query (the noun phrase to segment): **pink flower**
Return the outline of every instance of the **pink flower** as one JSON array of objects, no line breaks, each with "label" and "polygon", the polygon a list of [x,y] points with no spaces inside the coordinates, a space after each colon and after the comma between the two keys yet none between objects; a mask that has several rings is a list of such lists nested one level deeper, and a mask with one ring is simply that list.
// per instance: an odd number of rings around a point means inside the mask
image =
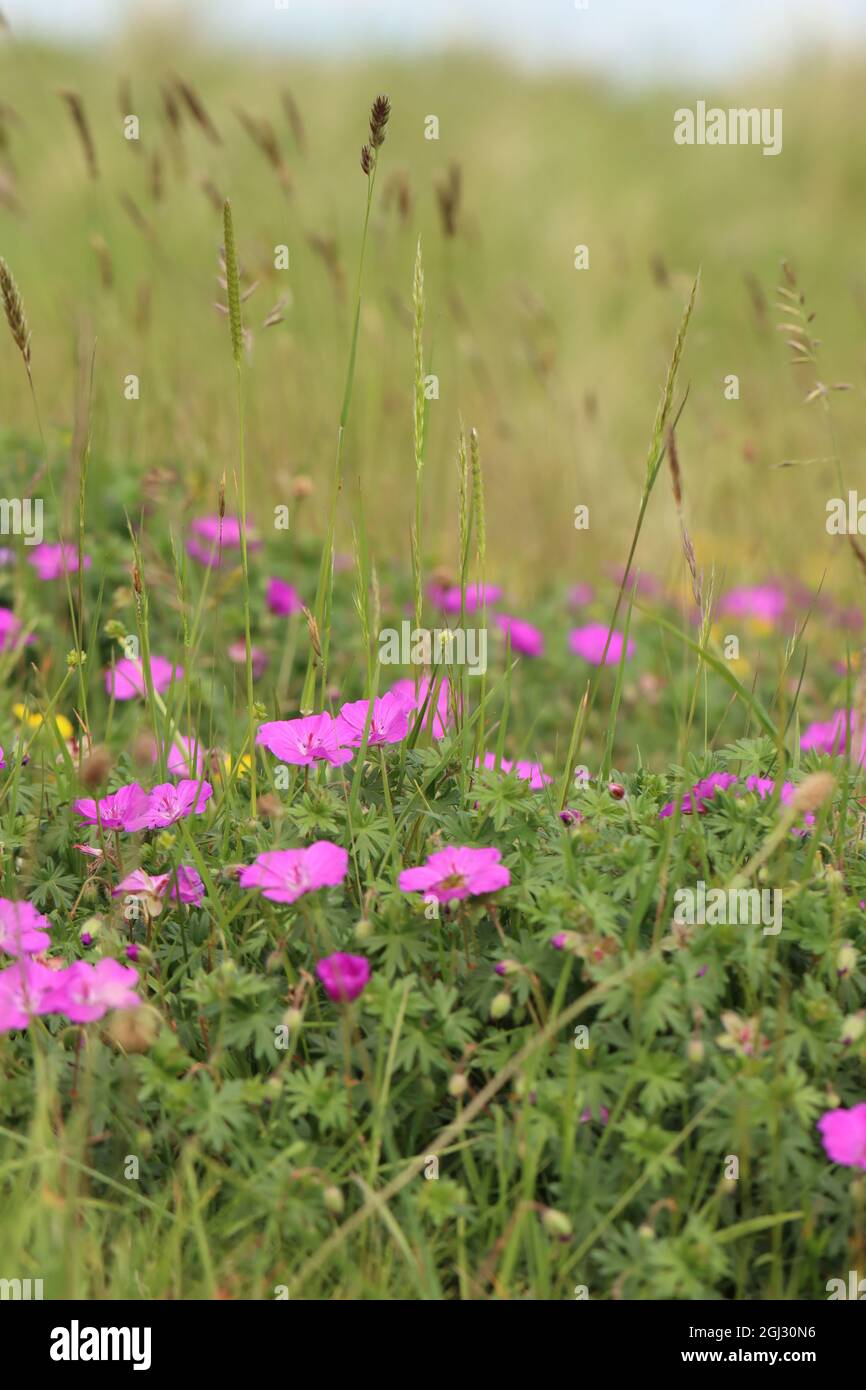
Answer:
[{"label": "pink flower", "polygon": [[[569,636],[569,645],[572,651],[593,665],[614,665],[620,662],[623,650],[623,634],[617,631],[612,631],[606,657],[604,654],[608,636],[608,627],[601,623],[591,623],[583,627],[573,630]],[[629,637],[625,659],[631,659],[634,651],[634,641]]]},{"label": "pink flower", "polygon": [[[747,790],[756,792],[761,800],[769,799],[774,793],[776,785],[774,779],[755,776],[751,776],[746,779]],[[782,785],[780,793],[780,804],[787,805],[793,800],[796,790],[795,784],[786,780]],[[803,818],[806,825],[811,825],[815,823],[814,813],[808,811]],[[792,833],[801,835],[806,833],[804,829],[796,827],[792,829]]]},{"label": "pink flower", "polygon": [[866,1101],[850,1109],[840,1108],[824,1113],[817,1123],[828,1158],[833,1162],[866,1170]]},{"label": "pink flower", "polygon": [[[266,652],[262,648],[251,647],[251,658],[252,672],[254,679],[259,679],[267,667],[268,659]],[[234,664],[246,666],[246,644],[243,638],[227,646],[228,657]]]},{"label": "pink flower", "polygon": [[137,972],[131,967],[126,967],[109,958],[103,958],[95,965],[79,960],[62,972],[52,972],[55,988],[48,997],[49,1011],[63,1014],[74,1022],[85,1023],[100,1019],[109,1009],[128,1009],[138,1007],[141,1001],[133,990],[138,981]]},{"label": "pink flower", "polygon": [[4,751],[2,747],[0,747],[0,771],[6,768],[5,756]]},{"label": "pink flower", "polygon": [[[609,1117],[609,1111],[603,1104],[599,1108],[599,1122],[603,1127],[608,1123]],[[593,1121],[593,1116],[591,1108],[587,1107],[581,1113],[579,1120],[580,1123],[587,1123]]]},{"label": "pink flower", "polygon": [[[408,733],[410,710],[404,701],[391,692],[375,699],[368,732],[368,746],[390,744],[402,741]],[[361,745],[370,702],[365,699],[342,705],[336,720],[336,737],[339,744],[357,747]]]},{"label": "pink flower", "polygon": [[148,795],[138,783],[133,783],[120,788],[115,792],[96,801],[87,797],[74,802],[74,808],[87,824],[100,825],[106,831],[122,830],[128,832],[134,832],[146,828],[150,808]]},{"label": "pink flower", "polygon": [[[515,763],[503,757],[500,761],[499,768],[501,773],[506,774],[513,771],[520,779],[529,781],[531,789],[538,790],[553,780],[551,776],[545,774],[540,764],[535,763],[525,760],[519,760]],[[484,769],[490,771],[495,771],[497,761],[495,753],[489,752],[484,755],[483,765]],[[476,769],[482,765],[477,757],[475,763]]]},{"label": "pink flower", "polygon": [[286,616],[302,610],[303,603],[295,587],[280,578],[271,578],[268,583],[266,594],[266,603],[269,610],[279,616]]},{"label": "pink flower", "polygon": [[273,721],[262,724],[257,731],[256,743],[265,747],[282,761],[297,765],[309,765],[318,760],[324,760],[334,765],[341,765],[351,760],[353,752],[339,745],[337,723],[328,712],[286,721]]},{"label": "pink flower", "polygon": [[[135,870],[124,878],[111,893],[115,897],[125,895],[147,899],[159,906],[165,897],[190,905],[201,906],[204,899],[204,886],[196,869],[190,866],[180,865],[175,873],[166,873],[152,876],[141,869]],[[151,910],[152,916],[157,914]]]},{"label": "pink flower", "polygon": [[[79,567],[77,546],[69,545],[44,543],[35,547],[28,556],[28,561],[37,571],[39,579],[43,581],[51,581],[61,578],[64,574],[77,572]],[[91,568],[91,556],[83,555],[83,567],[86,571]]]},{"label": "pink flower", "polygon": [[330,999],[335,1002],[351,1002],[361,994],[369,981],[371,972],[369,962],[363,957],[339,952],[335,952],[319,961],[316,966],[316,974],[323,984]]},{"label": "pink flower", "polygon": [[326,886],[334,886],[344,881],[348,871],[348,855],[347,850],[323,839],[306,848],[270,851],[260,854],[251,865],[241,868],[238,881],[243,888],[259,888],[265,897],[273,901],[291,903],[304,894]]},{"label": "pink flower", "polygon": [[33,640],[29,637],[21,639],[21,625],[19,620],[11,610],[0,606],[0,652],[16,649]]},{"label": "pink flower", "polygon": [[0,973],[0,1032],[25,1028],[31,1016],[49,1012],[51,1008],[51,996],[57,980],[57,972],[24,956]]},{"label": "pink flower", "polygon": [[809,724],[802,736],[800,745],[802,750],[814,749],[828,755],[844,755],[850,739],[852,751],[852,760],[862,765],[866,760],[866,731],[855,713],[837,710],[830,721],[824,722],[817,721]]},{"label": "pink flower", "polygon": [[451,722],[450,703],[450,688],[447,679],[443,678],[439,683],[435,709],[430,705],[426,705],[431,682],[429,677],[425,676],[420,680],[416,697],[415,681],[410,678],[399,680],[393,685],[388,693],[403,702],[408,710],[419,713],[426,706],[423,727],[428,730],[432,729],[433,738],[439,739],[444,738]]},{"label": "pink flower", "polygon": [[[464,611],[468,613],[476,611],[484,606],[492,606],[500,600],[502,593],[501,587],[477,583],[466,586]],[[459,585],[447,587],[433,584],[428,587],[428,596],[433,603],[447,613],[459,614],[461,610],[461,590]]]},{"label": "pink flower", "polygon": [[788,600],[783,590],[777,585],[770,584],[762,586],[736,588],[724,596],[719,606],[720,613],[754,618],[773,624],[780,620],[788,605]]},{"label": "pink flower", "polygon": [[[712,799],[718,789],[726,789],[738,780],[734,774],[715,772],[695,784],[691,791],[684,795],[680,808],[683,813],[690,814],[695,811],[701,814],[705,813],[707,809],[706,802]],[[672,815],[674,808],[674,802],[669,802],[659,811],[659,818],[665,818]]]},{"label": "pink flower", "polygon": [[581,607],[585,606],[591,602],[594,596],[594,591],[591,585],[584,583],[571,587],[568,594],[568,600],[572,607]]},{"label": "pink flower", "polygon": [[[241,548],[241,527],[239,518],[229,515],[220,518],[217,514],[193,519],[190,525],[192,535],[188,538],[186,548],[191,557],[203,565],[219,568],[222,562],[222,552]],[[247,550],[257,549],[261,545],[248,521],[247,526]]]},{"label": "pink flower", "polygon": [[509,640],[513,651],[532,657],[539,657],[543,655],[544,649],[544,637],[540,630],[521,620],[505,614],[498,614],[495,619],[496,624]]},{"label": "pink flower", "polygon": [[192,814],[202,814],[212,795],[212,786],[208,781],[200,782],[190,779],[183,779],[176,783],[165,783],[156,785],[149,795],[146,824],[148,828],[164,828]]},{"label": "pink flower", "polygon": [[[171,745],[167,752],[166,766],[169,774],[173,776],[190,777],[188,776],[200,777],[205,768],[205,758],[203,746],[198,740],[176,733],[173,737]],[[151,758],[154,763],[158,762],[158,752],[155,740],[151,740]]]},{"label": "pink flower", "polygon": [[[146,692],[145,678],[141,660],[123,658],[105,672],[105,682],[107,691],[115,700],[122,701],[144,696]],[[152,655],[150,663],[151,676],[155,692],[160,694],[167,690],[173,679],[180,680],[184,675],[182,667],[174,668],[166,658]]]},{"label": "pink flower", "polygon": [[50,921],[36,910],[29,901],[18,901],[0,898],[0,950],[15,956],[39,952],[50,947],[50,938],[46,933],[51,927]]},{"label": "pink flower", "polygon": [[500,861],[500,850],[492,848],[449,847],[431,854],[423,866],[403,870],[398,877],[398,886],[404,892],[421,892],[425,897],[432,896],[442,903],[499,890],[510,884],[510,872]]}]

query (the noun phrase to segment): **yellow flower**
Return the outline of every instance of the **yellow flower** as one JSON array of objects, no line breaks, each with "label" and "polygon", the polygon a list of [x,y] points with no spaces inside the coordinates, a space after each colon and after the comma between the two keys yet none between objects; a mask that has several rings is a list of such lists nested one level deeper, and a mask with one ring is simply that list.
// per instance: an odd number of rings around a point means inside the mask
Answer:
[{"label": "yellow flower", "polygon": [[[41,727],[44,721],[43,716],[37,712],[29,713],[24,703],[15,703],[13,707],[13,714],[20,720],[26,723],[30,728],[37,729]],[[69,720],[62,714],[55,714],[53,718],[56,729],[65,740],[70,740],[74,733],[73,727]]]},{"label": "yellow flower", "polygon": [[226,753],[223,757],[223,765],[227,774],[231,777],[235,772],[238,777],[248,775],[252,766],[252,762],[249,755],[244,755],[235,765],[233,770],[231,755]]}]

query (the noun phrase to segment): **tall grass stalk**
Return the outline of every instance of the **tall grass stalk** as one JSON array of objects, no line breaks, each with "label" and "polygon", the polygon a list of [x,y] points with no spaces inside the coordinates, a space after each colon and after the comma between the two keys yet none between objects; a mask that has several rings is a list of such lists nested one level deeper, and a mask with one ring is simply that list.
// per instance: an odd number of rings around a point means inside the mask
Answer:
[{"label": "tall grass stalk", "polygon": [[[338,430],[327,530],[322,552],[313,611],[321,638],[321,689],[324,702],[330,641],[330,619],[333,585],[333,562],[336,513],[342,479],[342,465],[345,436],[349,420],[359,335],[362,285],[371,211],[380,151],[389,114],[388,98],[376,98],[371,113],[371,146],[364,145],[361,161],[362,167],[367,176],[367,194],[354,298],[352,329]],[[312,713],[316,672],[316,652],[311,649],[300,704],[301,714]]]},{"label": "tall grass stalk", "polygon": [[248,721],[248,742],[250,761],[250,809],[252,818],[256,816],[257,792],[255,729],[248,559],[245,444],[245,400],[243,376],[243,337],[238,266],[230,201],[226,200],[224,207],[224,245],[227,291],[232,352],[235,365],[237,402],[239,463],[238,474],[238,502],[239,506],[245,642],[246,686]]}]

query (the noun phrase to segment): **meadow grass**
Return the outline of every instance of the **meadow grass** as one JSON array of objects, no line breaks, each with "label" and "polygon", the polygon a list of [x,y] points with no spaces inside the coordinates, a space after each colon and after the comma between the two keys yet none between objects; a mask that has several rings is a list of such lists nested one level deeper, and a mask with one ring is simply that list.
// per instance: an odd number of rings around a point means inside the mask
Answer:
[{"label": "meadow grass", "polygon": [[[51,1298],[814,1298],[866,1257],[863,1177],[823,1153],[816,1121],[864,1100],[862,783],[858,744],[801,746],[801,729],[843,707],[863,719],[863,675],[841,604],[863,584],[856,553],[824,530],[824,498],[852,476],[860,391],[815,390],[857,380],[859,315],[852,220],[862,196],[856,147],[843,139],[860,74],[839,69],[833,103],[816,107],[814,72],[784,78],[788,162],[726,149],[715,168],[672,145],[667,93],[629,96],[561,78],[530,81],[459,56],[420,67],[290,72],[194,53],[178,78],[145,43],[97,60],[24,46],[9,76],[4,148],[22,210],[2,209],[4,492],[48,487],[46,542],[66,541],[77,562],[41,580],[19,538],[0,573],[0,603],[17,621],[0,644],[2,894],[48,916],[54,962],[133,960],[141,1003],[86,1023],[54,1010],[0,1032],[0,1276],[42,1278]],[[433,627],[442,585],[456,589],[451,621],[490,631],[488,670],[383,666],[378,635],[407,616]],[[200,812],[128,832],[83,824],[77,801],[176,777],[185,738],[191,797],[212,790]],[[368,700],[350,762],[287,765],[257,737],[261,725],[343,707]],[[399,876],[449,845],[496,849],[509,878],[498,890],[441,903],[401,890]],[[343,879],[279,903],[237,882],[259,855],[324,840],[348,852]],[[785,928],[676,921],[676,891],[700,880],[724,890],[769,887],[783,895]],[[786,580],[786,624],[719,614],[725,590],[780,571]],[[336,950],[364,956],[371,980],[351,1003],[329,997],[315,968]],[[597,592],[579,605],[603,630],[593,662],[569,649],[568,587],[588,580]],[[139,867],[177,889],[184,867],[201,877],[200,903],[115,891]],[[413,712],[401,736],[383,742],[373,717],[398,674],[414,688]],[[541,656],[497,626],[496,583],[545,636]],[[214,518],[217,563],[199,563],[188,547],[201,514]],[[276,613],[265,586],[274,576],[295,585],[304,609]],[[121,136],[128,103],[141,115],[141,148]],[[68,93],[53,110],[27,96],[38,73],[40,89]],[[797,323],[777,335],[776,284]],[[141,689],[126,700],[117,674],[131,661]],[[439,146],[422,138],[428,108],[441,117]],[[576,242],[591,245],[591,272],[573,270]],[[724,400],[727,373],[740,375],[740,401]],[[579,502],[592,510],[587,533],[572,526]],[[699,808],[696,784],[725,771]],[[736,661],[723,648],[732,626],[742,641]]]}]

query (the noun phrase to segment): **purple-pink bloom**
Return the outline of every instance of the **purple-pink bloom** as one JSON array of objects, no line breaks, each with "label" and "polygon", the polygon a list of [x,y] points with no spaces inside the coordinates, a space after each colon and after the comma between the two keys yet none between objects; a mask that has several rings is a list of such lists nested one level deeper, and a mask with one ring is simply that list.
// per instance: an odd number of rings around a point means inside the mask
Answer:
[{"label": "purple-pink bloom", "polygon": [[[485,606],[492,606],[500,600],[502,593],[501,587],[477,583],[466,586],[464,612],[469,613],[474,612]],[[428,596],[432,602],[446,613],[457,614],[461,612],[462,601],[460,585],[444,586],[433,584],[428,587]]]},{"label": "purple-pink bloom", "polygon": [[[714,772],[694,785],[692,789],[684,795],[680,808],[683,814],[699,813],[703,814],[708,809],[706,803],[714,797],[716,791],[720,789],[724,790],[737,781],[735,774]],[[669,802],[659,811],[659,819],[671,816],[674,810],[674,802]]]},{"label": "purple-pink bloom", "polygon": [[363,957],[339,952],[335,952],[319,961],[316,966],[316,973],[331,1000],[335,1002],[351,1002],[361,994],[369,981],[371,972],[369,962]]},{"label": "purple-pink bloom", "polygon": [[827,1156],[833,1162],[866,1170],[866,1102],[861,1102],[850,1109],[838,1108],[822,1115],[817,1124]]},{"label": "purple-pink bloom", "polygon": [[852,752],[852,759],[862,765],[866,760],[866,731],[855,713],[838,710],[828,722],[817,721],[809,724],[801,737],[800,748],[805,751],[812,749],[828,755],[843,755],[850,741]]},{"label": "purple-pink bloom", "polygon": [[269,851],[260,854],[251,865],[242,867],[238,879],[242,888],[258,888],[265,897],[273,901],[291,903],[304,894],[326,886],[334,886],[343,882],[348,872],[348,854],[345,849],[326,840],[320,840],[306,848]]},{"label": "purple-pink bloom", "polygon": [[424,865],[404,870],[399,874],[398,885],[403,892],[418,892],[444,903],[499,890],[510,885],[510,872],[501,862],[500,850],[493,848],[474,848],[462,846],[442,849],[431,854]]},{"label": "purple-pink bloom", "polygon": [[23,955],[0,974],[0,1032],[25,1028],[31,1016],[51,1012],[51,997],[59,973]]},{"label": "purple-pink bloom", "polygon": [[[196,739],[176,733],[167,752],[166,765],[168,773],[173,776],[187,777],[191,776],[200,777],[205,768],[205,754],[202,744]],[[154,763],[158,762],[158,752],[156,742],[151,739],[151,758]]]},{"label": "purple-pink bloom", "polygon": [[188,905],[201,906],[204,899],[204,885],[196,869],[192,866],[180,865],[175,873],[152,875],[141,869],[136,870],[126,876],[112,891],[112,897],[125,895],[163,900],[166,896]]},{"label": "purple-pink bloom", "polygon": [[0,898],[0,951],[16,956],[39,952],[50,947],[50,938],[46,933],[52,926],[47,917],[39,913],[29,901],[20,901]]},{"label": "purple-pink bloom", "polygon": [[[608,638],[608,627],[601,623],[590,623],[581,628],[575,629],[569,634],[569,645],[572,651],[593,665],[611,665],[618,664],[622,658],[624,638],[622,633],[615,631],[611,633],[606,655],[605,648]],[[634,641],[629,637],[626,652],[626,660],[631,659],[634,651]]]},{"label": "purple-pink bloom", "polygon": [[47,1000],[49,1011],[63,1014],[74,1022],[85,1023],[100,1019],[109,1009],[129,1009],[138,1007],[141,1001],[134,991],[139,977],[134,969],[109,958],[104,958],[94,965],[79,960],[61,972],[52,972],[55,985]]},{"label": "purple-pink bloom", "polygon": [[74,802],[74,808],[87,824],[102,826],[103,830],[110,831],[120,830],[134,832],[147,827],[150,808],[149,796],[137,782],[120,788],[115,792],[98,800],[86,798]]},{"label": "purple-pink bloom", "polygon": [[12,650],[24,645],[24,641],[30,641],[30,638],[21,640],[21,624],[19,620],[11,610],[0,606],[0,651]]},{"label": "purple-pink bloom", "polygon": [[[252,672],[254,679],[259,679],[267,667],[268,663],[268,656],[263,649],[251,646],[251,660]],[[233,663],[246,666],[246,644],[244,639],[239,639],[228,646],[227,651],[228,657]]]},{"label": "purple-pink bloom", "polygon": [[[222,516],[210,515],[194,519],[190,524],[191,534],[187,541],[186,548],[191,557],[203,565],[219,568],[222,562],[222,551],[239,550],[241,546],[241,528],[240,519],[231,515]],[[261,543],[248,521],[247,526],[247,549],[252,550],[259,548]]]},{"label": "purple-pink bloom", "polygon": [[324,760],[334,765],[341,765],[351,760],[353,752],[339,745],[337,723],[328,712],[286,721],[270,721],[259,726],[255,742],[265,747],[282,761],[293,764],[307,766],[318,760]]},{"label": "purple-pink bloom", "polygon": [[207,781],[201,782],[191,779],[183,779],[175,783],[165,783],[156,785],[148,796],[147,828],[164,828],[192,814],[202,814],[213,793],[212,785]]},{"label": "purple-pink bloom", "polygon": [[[368,746],[390,744],[402,741],[408,734],[410,709],[404,700],[391,692],[375,699],[369,725]],[[364,699],[344,704],[339,710],[336,721],[336,735],[338,743],[354,747],[361,745],[370,702]]]},{"label": "purple-pink bloom", "polygon": [[592,586],[587,583],[581,583],[570,588],[568,595],[568,600],[571,606],[576,607],[581,607],[585,606],[591,602],[594,596],[594,591]]},{"label": "purple-pink bloom", "polygon": [[[609,1117],[609,1111],[603,1104],[599,1108],[599,1122],[603,1127],[608,1123]],[[592,1122],[594,1118],[592,1112],[591,1108],[587,1107],[581,1113],[579,1120],[580,1123],[585,1123]]]},{"label": "purple-pink bloom", "polygon": [[[525,760],[519,760],[515,763],[504,757],[499,760],[499,771],[505,775],[513,771],[520,779],[529,781],[531,789],[539,790],[546,784],[552,782],[553,778],[544,772],[540,764]],[[484,755],[483,766],[485,770],[492,771],[497,770],[497,758],[495,753],[489,752]],[[483,765],[477,757],[475,763],[476,769]]]},{"label": "purple-pink bloom", "polygon": [[[450,688],[447,679],[443,678],[439,683],[435,709],[428,704],[425,711],[423,727],[432,731],[433,738],[440,739],[446,736],[451,717],[450,706]],[[424,709],[427,701],[431,683],[430,678],[425,676],[419,681],[416,699],[415,681],[409,678],[397,681],[388,692],[405,704],[408,710],[417,713]]]},{"label": "purple-pink bloom", "polygon": [[[64,574],[77,572],[79,567],[77,547],[70,544],[57,544],[44,543],[35,547],[28,556],[28,562],[36,569],[39,579],[43,581],[51,581],[61,578]],[[91,556],[83,555],[83,567],[86,571],[91,568]]]},{"label": "purple-pink bloom", "polygon": [[303,610],[303,602],[293,585],[279,578],[274,577],[269,580],[266,592],[266,603],[269,610],[278,616],[287,616]]},{"label": "purple-pink bloom", "polygon": [[770,584],[761,586],[735,588],[723,597],[719,606],[719,613],[754,618],[773,624],[781,619],[788,605],[787,596],[778,585]]},{"label": "purple-pink bloom", "polygon": [[544,652],[544,637],[541,631],[528,623],[509,615],[497,614],[495,620],[496,624],[510,642],[511,650],[532,657],[541,657]]},{"label": "purple-pink bloom", "polygon": [[[116,700],[123,701],[146,695],[146,687],[142,661],[137,659],[123,658],[105,672],[106,691]],[[169,659],[156,655],[150,658],[150,668],[154,691],[160,694],[169,688],[173,678],[179,680],[183,677],[183,668],[174,668]]]}]

